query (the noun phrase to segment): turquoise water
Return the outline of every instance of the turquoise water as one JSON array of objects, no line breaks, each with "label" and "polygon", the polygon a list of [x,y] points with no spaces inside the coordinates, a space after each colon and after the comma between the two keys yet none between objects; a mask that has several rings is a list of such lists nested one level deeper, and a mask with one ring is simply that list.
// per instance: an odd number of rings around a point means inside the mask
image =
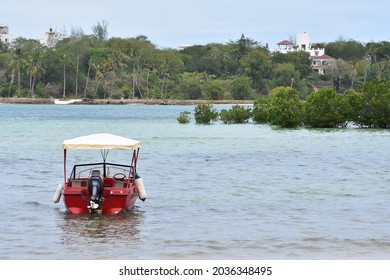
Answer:
[{"label": "turquoise water", "polygon": [[[179,124],[176,119],[181,111],[193,111],[194,106],[126,105],[13,105],[0,104],[0,193],[0,259],[386,259],[390,258],[390,176],[389,172],[390,146],[390,131],[351,128],[322,130],[314,129],[280,129],[258,124],[225,125],[219,122],[211,125]],[[131,212],[113,216],[76,216],[67,213],[62,202],[54,204],[52,200],[56,187],[63,180],[62,167],[63,153],[61,146],[63,140],[83,135],[102,132],[116,134],[142,141],[138,170],[144,181],[148,196],[145,202],[137,201],[136,206]],[[100,152],[70,151],[68,159],[69,165],[75,162],[100,160]],[[127,162],[127,153],[111,151],[109,155],[110,161]]]}]

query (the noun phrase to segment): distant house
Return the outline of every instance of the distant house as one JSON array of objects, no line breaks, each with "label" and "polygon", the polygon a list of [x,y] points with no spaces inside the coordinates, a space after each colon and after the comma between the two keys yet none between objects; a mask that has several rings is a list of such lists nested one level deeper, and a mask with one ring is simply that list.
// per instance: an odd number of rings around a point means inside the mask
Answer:
[{"label": "distant house", "polygon": [[11,44],[12,40],[11,33],[10,35],[8,26],[0,26],[0,42],[2,43]]},{"label": "distant house", "polygon": [[311,66],[314,71],[322,75],[327,71],[332,68],[336,61],[333,57],[325,54],[325,48],[313,48],[310,42],[309,34],[305,32],[304,33],[300,33],[296,35],[296,41],[295,43],[288,40],[284,40],[276,44],[278,47],[274,52],[279,52],[285,54],[291,52],[300,51],[304,51],[309,53],[312,60],[312,64]]},{"label": "distant house", "polygon": [[322,75],[326,73],[326,71],[328,71],[333,67],[335,63],[335,59],[329,55],[323,54],[324,55],[317,56],[313,56],[311,57],[312,61],[312,66],[311,64],[312,69]]},{"label": "distant house", "polygon": [[60,41],[67,37],[59,32],[52,28],[49,28],[45,33],[41,41],[42,44],[48,46],[46,47],[52,48]]},{"label": "distant house", "polygon": [[286,53],[290,52],[295,51],[294,48],[294,43],[288,40],[284,40],[278,43],[277,44],[279,48],[277,51],[282,53]]}]

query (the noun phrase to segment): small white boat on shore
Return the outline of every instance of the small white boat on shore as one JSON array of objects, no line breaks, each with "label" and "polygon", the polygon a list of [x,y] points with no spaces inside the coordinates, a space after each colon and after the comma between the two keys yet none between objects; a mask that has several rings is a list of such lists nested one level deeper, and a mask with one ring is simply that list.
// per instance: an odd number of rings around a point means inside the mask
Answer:
[{"label": "small white boat on shore", "polygon": [[81,102],[82,100],[83,99],[79,99],[63,100],[55,99],[54,102],[54,104],[59,105],[64,105],[71,104],[77,102]]}]

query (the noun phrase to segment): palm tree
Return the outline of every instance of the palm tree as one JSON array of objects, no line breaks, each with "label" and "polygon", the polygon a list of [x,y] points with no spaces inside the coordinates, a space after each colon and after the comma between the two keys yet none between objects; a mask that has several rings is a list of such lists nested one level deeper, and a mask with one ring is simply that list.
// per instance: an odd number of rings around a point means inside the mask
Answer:
[{"label": "palm tree", "polygon": [[88,68],[86,78],[86,82],[84,90],[84,96],[83,94],[84,99],[86,97],[86,93],[87,91],[89,78],[91,66],[92,66],[92,58],[90,58],[88,62]]},{"label": "palm tree", "polygon": [[42,63],[43,53],[39,48],[35,48],[31,53],[28,63],[27,68],[27,72],[29,73],[30,79],[30,87],[31,97],[34,97],[35,82],[39,74],[44,73],[45,73],[45,69],[42,67]]},{"label": "palm tree", "polygon": [[12,70],[10,85],[9,83],[8,95],[8,99],[10,96],[11,89],[13,82],[14,84],[14,79],[15,69]]},{"label": "palm tree", "polygon": [[75,95],[77,98],[78,92],[78,86],[79,70],[79,65],[80,55],[77,55],[76,73],[76,77],[75,82],[76,83],[75,88]]},{"label": "palm tree", "polygon": [[63,67],[63,99],[65,99],[66,91],[66,56],[64,53],[63,58],[64,62]]},{"label": "palm tree", "polygon": [[16,72],[17,73],[18,87],[18,91],[17,95],[20,96],[20,86],[21,76],[21,72],[25,67],[27,65],[27,61],[25,60],[23,56],[20,48],[19,48],[15,50],[12,56],[12,60],[9,65],[9,66],[12,70],[12,73]]},{"label": "palm tree", "polygon": [[[126,63],[125,63],[128,58],[123,52],[116,50],[112,50],[114,51],[109,52],[105,67],[107,71],[112,73],[111,77],[110,90],[110,97],[116,81],[116,72],[120,70],[121,68],[126,67]],[[107,75],[110,73],[106,73]]]}]

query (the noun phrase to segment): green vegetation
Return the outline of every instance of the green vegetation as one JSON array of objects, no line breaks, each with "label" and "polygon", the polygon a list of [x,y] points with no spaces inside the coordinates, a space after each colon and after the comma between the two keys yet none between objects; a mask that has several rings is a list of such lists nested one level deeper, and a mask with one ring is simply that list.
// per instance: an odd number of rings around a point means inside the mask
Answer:
[{"label": "green vegetation", "polygon": [[201,124],[209,124],[212,120],[215,121],[218,119],[218,113],[212,104],[199,104],[195,106],[194,114],[196,123]]},{"label": "green vegetation", "polygon": [[376,79],[369,82],[362,84],[358,91],[348,90],[343,94],[337,93],[335,89],[328,87],[320,89],[313,93],[305,100],[301,99],[298,92],[290,87],[278,87],[273,89],[267,97],[260,97],[254,101],[253,106],[233,105],[231,109],[222,109],[220,113],[216,111],[211,104],[200,104],[195,107],[195,119],[197,123],[209,123],[213,120],[216,121],[218,117],[224,124],[239,123],[247,123],[251,118],[254,123],[265,124],[287,128],[293,128],[302,126],[306,127],[321,128],[341,128],[351,125],[370,128],[390,128],[390,81],[385,79]]},{"label": "green vegetation", "polygon": [[180,114],[177,118],[178,122],[183,124],[188,123],[189,123],[191,118],[190,115],[191,113],[188,111],[182,111],[184,112],[180,112]]},{"label": "green vegetation", "polygon": [[58,42],[51,48],[43,45],[38,41],[19,37],[14,40],[11,46],[0,44],[0,97],[9,97],[116,99],[167,99],[238,100],[256,100],[263,96],[267,96],[274,88],[290,86],[299,93],[299,97],[304,100],[317,89],[325,87],[332,87],[336,79],[341,82],[339,92],[344,92],[349,89],[358,90],[364,82],[390,77],[390,42],[372,42],[365,44],[349,39],[341,38],[334,42],[318,44],[318,47],[325,47],[326,53],[337,59],[337,64],[324,75],[315,74],[311,68],[311,60],[307,52],[295,52],[284,54],[271,52],[267,46],[244,36],[224,44],[212,43],[205,45],[196,45],[179,49],[163,49],[156,47],[144,34],[133,38],[109,38],[107,29],[108,23],[104,21],[91,27],[92,34],[88,35],[83,30],[72,30],[68,37]]},{"label": "green vegetation", "polygon": [[303,112],[302,107],[302,102],[299,97],[299,93],[295,90],[290,87],[277,87],[271,91],[268,97],[269,101],[267,110],[268,118],[270,124],[289,128],[296,127],[302,124],[302,116]]},{"label": "green vegetation", "polygon": [[250,108],[239,105],[233,105],[231,109],[228,110],[223,108],[219,114],[220,120],[222,120],[224,124],[235,123],[245,123],[249,121],[249,120],[252,116],[252,109]]},{"label": "green vegetation", "polygon": [[268,113],[269,101],[267,97],[260,97],[254,101],[253,110],[252,108],[253,121],[257,123],[262,124],[267,123],[268,119]]},{"label": "green vegetation", "polygon": [[369,127],[386,128],[390,128],[390,81],[382,79],[380,80],[373,80],[362,85],[360,90],[363,96],[362,97],[363,101],[358,100],[358,108],[360,108],[359,115],[357,121],[360,125]]},{"label": "green vegetation", "polygon": [[[343,127],[352,123],[362,127],[390,128],[390,41],[372,42],[364,44],[351,39],[339,38],[336,42],[321,43],[313,47],[323,47],[328,55],[336,59],[336,64],[326,70],[325,75],[319,75],[311,69],[311,58],[307,52],[295,52],[284,54],[271,52],[267,46],[244,36],[224,44],[212,43],[205,45],[196,45],[179,49],[163,49],[156,47],[144,34],[133,38],[108,38],[108,23],[104,21],[92,27],[92,35],[87,35],[81,30],[72,30],[71,34],[51,47],[44,46],[38,41],[19,37],[14,40],[12,45],[0,44],[0,97],[73,98],[98,99],[156,99],[162,102],[172,99],[209,100],[254,100],[253,107],[247,108],[237,105],[228,110],[223,110],[219,113],[209,104],[196,106],[194,114],[196,123],[209,123],[218,119],[225,123],[246,123],[251,119],[256,123],[265,123],[282,127]],[[190,113],[184,112],[176,119],[181,123],[190,123]]]},{"label": "green vegetation", "polygon": [[333,128],[343,126],[345,126],[346,121],[346,117],[343,113],[346,108],[342,105],[346,104],[343,102],[345,98],[343,95],[337,94],[335,90],[331,88],[324,88],[315,92],[309,96],[307,101],[305,105],[305,123],[310,126],[314,127],[325,128]]}]

